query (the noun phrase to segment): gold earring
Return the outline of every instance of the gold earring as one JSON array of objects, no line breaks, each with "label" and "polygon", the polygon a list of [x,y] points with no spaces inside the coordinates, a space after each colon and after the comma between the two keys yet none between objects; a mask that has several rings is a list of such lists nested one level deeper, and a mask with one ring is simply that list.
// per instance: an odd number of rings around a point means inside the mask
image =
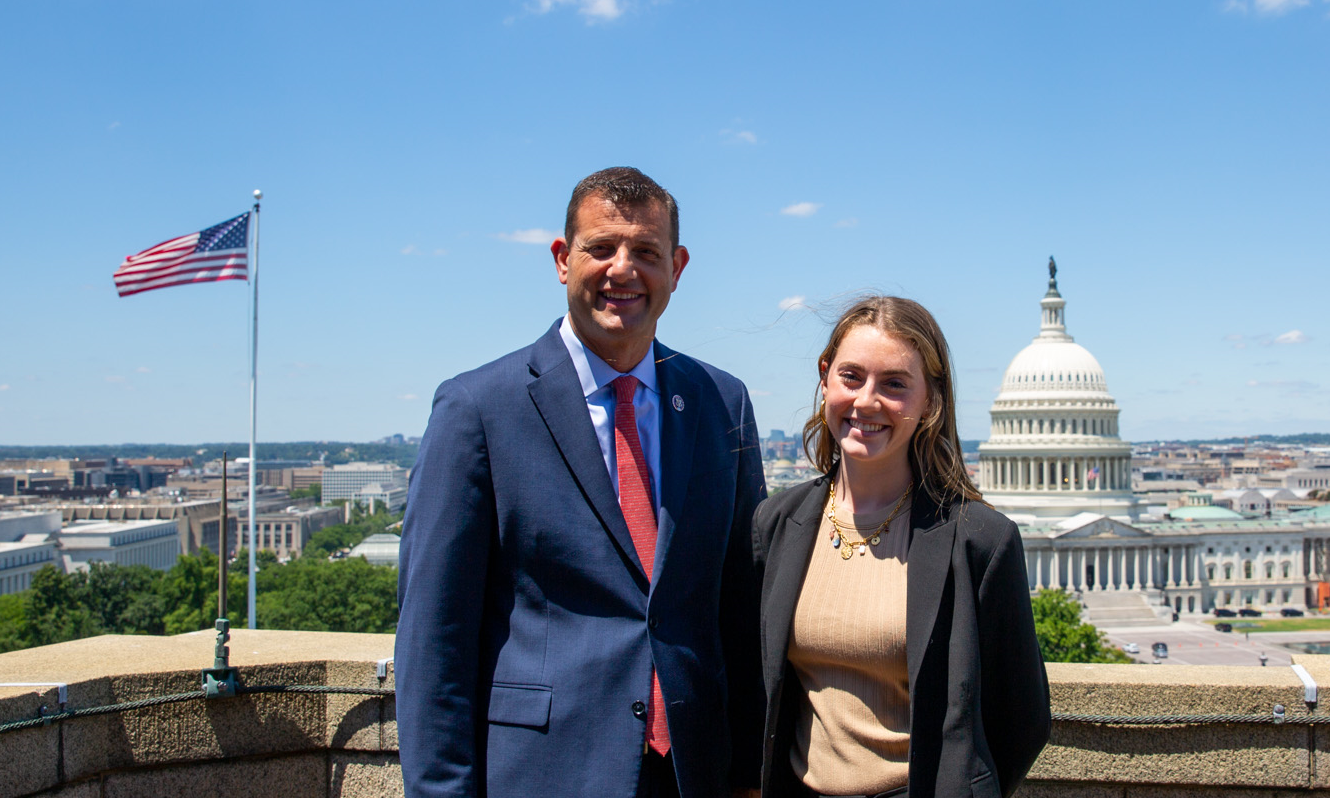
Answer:
[{"label": "gold earring", "polygon": [[829,430],[829,426],[827,424],[825,416],[825,396],[823,396],[818,411],[819,420],[823,427]]}]

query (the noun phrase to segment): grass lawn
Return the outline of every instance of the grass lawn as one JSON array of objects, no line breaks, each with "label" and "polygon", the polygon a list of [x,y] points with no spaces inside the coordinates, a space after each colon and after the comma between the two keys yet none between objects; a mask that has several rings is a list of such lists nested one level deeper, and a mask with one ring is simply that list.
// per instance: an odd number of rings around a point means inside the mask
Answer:
[{"label": "grass lawn", "polygon": [[1235,633],[1244,632],[1282,632],[1305,631],[1330,631],[1330,617],[1274,618],[1240,618],[1231,618],[1209,619],[1205,622],[1212,625],[1219,622],[1227,622],[1232,624]]}]

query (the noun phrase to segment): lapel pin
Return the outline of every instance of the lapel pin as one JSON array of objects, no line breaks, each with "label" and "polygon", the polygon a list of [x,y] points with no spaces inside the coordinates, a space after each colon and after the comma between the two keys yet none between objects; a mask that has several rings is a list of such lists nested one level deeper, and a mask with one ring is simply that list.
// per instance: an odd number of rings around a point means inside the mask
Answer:
[{"label": "lapel pin", "polygon": [[683,411],[685,406],[684,400],[681,396],[676,394],[672,398],[672,405],[676,411]]}]

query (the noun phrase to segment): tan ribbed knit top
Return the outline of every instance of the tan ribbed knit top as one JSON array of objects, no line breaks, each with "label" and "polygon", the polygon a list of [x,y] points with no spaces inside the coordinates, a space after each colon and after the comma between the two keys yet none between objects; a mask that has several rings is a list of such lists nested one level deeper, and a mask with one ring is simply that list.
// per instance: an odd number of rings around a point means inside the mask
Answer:
[{"label": "tan ribbed knit top", "polygon": [[[787,656],[804,688],[790,758],[794,773],[813,791],[833,795],[872,794],[907,785],[910,713],[906,643],[906,586],[910,512],[906,503],[876,547],[870,545],[862,555],[855,551],[847,561],[832,544],[833,530],[825,510],[793,619]],[[890,508],[880,513],[851,517],[840,508],[837,518],[844,528],[847,521],[860,530],[872,530],[890,515]],[[847,536],[854,540],[865,537],[847,528]]]}]

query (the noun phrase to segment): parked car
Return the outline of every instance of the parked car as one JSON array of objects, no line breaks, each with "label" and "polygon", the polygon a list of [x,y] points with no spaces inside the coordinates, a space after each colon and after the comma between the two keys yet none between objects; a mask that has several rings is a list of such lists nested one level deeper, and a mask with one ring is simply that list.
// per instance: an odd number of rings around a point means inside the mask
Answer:
[{"label": "parked car", "polygon": [[1281,609],[1281,615],[1285,617],[1300,617],[1304,616],[1304,612],[1300,609],[1287,607]]},{"label": "parked car", "polygon": [[1232,624],[1225,622],[1219,622],[1214,625],[1214,629],[1218,632],[1227,633],[1232,633]]},{"label": "parked car", "polygon": [[1155,658],[1160,659],[1168,658],[1168,647],[1166,643],[1162,642],[1155,642],[1152,646],[1152,653]]},{"label": "parked car", "polygon": [[1214,617],[1236,617],[1237,613],[1230,609],[1216,607],[1213,611]]},{"label": "parked car", "polygon": [[1249,608],[1242,608],[1238,610],[1238,614],[1243,617],[1261,617],[1262,613],[1261,611]]},{"label": "parked car", "polygon": [[1122,645],[1122,650],[1129,654],[1139,654],[1140,650],[1139,645],[1133,642],[1129,642]]}]

